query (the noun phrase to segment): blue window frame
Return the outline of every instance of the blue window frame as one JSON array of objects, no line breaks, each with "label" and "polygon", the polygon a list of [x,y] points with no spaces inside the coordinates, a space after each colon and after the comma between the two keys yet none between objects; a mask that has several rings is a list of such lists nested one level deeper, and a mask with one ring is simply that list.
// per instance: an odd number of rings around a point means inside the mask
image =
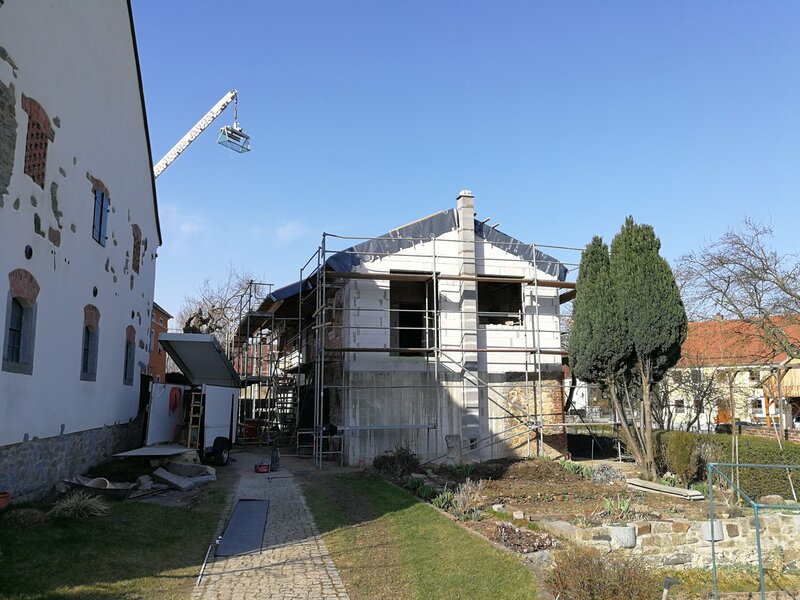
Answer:
[{"label": "blue window frame", "polygon": [[109,201],[108,197],[104,192],[94,189],[94,212],[92,234],[93,239],[102,246],[106,246],[106,236],[108,213]]}]

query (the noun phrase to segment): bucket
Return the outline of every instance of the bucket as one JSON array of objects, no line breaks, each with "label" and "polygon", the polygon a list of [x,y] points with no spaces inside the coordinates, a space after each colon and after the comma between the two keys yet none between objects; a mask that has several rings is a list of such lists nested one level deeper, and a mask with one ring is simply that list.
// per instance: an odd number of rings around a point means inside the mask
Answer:
[{"label": "bucket", "polygon": [[270,470],[270,466],[271,465],[267,464],[260,463],[255,465],[255,472],[258,473],[268,473]]}]

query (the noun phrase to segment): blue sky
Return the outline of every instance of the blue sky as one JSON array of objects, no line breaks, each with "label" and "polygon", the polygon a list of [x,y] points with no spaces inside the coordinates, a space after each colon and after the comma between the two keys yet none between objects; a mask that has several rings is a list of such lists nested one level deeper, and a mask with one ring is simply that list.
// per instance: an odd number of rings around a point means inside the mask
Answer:
[{"label": "blue sky", "polygon": [[793,252],[800,210],[800,2],[493,2],[445,1],[233,2],[133,0],[133,5],[154,159],[158,160],[226,91],[240,90],[239,120],[252,138],[253,152],[239,156],[215,144],[218,127],[233,120],[231,108],[157,180],[163,239],[157,266],[156,301],[175,314],[204,278],[221,279],[230,263],[278,286],[291,282],[319,244],[321,232],[371,236],[451,206],[460,188],[473,189],[479,218],[491,217],[507,233],[528,242],[583,247],[595,233],[611,239],[627,214],[656,227],[665,257],[671,260],[713,238],[748,215],[772,222],[780,250]]}]

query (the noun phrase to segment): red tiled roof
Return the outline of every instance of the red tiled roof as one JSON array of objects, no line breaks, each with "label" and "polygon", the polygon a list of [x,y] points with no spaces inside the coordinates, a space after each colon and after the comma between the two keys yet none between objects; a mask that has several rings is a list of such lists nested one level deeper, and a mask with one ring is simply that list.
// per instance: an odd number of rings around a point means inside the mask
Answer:
[{"label": "red tiled roof", "polygon": [[[755,324],[734,320],[712,320],[714,321],[690,322],[687,338],[682,347],[682,355],[678,367],[720,366],[737,366],[781,362],[787,358],[787,353],[774,351],[764,340],[762,332]],[[800,340],[800,323],[793,322],[782,327],[787,335],[794,341]]]}]

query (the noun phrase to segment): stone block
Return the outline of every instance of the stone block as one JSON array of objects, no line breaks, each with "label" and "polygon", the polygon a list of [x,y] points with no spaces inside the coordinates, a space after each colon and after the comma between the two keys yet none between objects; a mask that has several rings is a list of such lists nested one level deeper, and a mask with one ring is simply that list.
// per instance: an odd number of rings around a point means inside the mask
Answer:
[{"label": "stone block", "polygon": [[650,522],[638,522],[635,524],[637,537],[643,535],[650,534],[652,530]]},{"label": "stone block", "polygon": [[541,526],[553,535],[567,539],[574,540],[576,536],[577,527],[565,521],[542,521]]},{"label": "stone block", "polygon": [[173,474],[162,468],[157,468],[153,474],[153,478],[181,491],[189,491],[195,487],[195,483],[190,479]]},{"label": "stone block", "polygon": [[759,501],[760,504],[771,505],[782,505],[785,503],[783,497],[779,495],[765,495],[760,498]]},{"label": "stone block", "polygon": [[685,533],[689,531],[690,525],[689,520],[677,520],[672,522],[672,533]]},{"label": "stone block", "polygon": [[215,475],[216,471],[213,467],[205,465],[187,462],[170,461],[166,464],[165,469],[174,474],[183,477],[196,477],[208,475]]},{"label": "stone block", "polygon": [[426,479],[426,475],[425,474],[417,473],[413,473],[409,476],[413,479],[423,480]]},{"label": "stone block", "polygon": [[731,538],[738,537],[740,532],[738,524],[730,523],[726,523],[725,528],[727,536]]},{"label": "stone block", "polygon": [[692,562],[692,555],[687,553],[678,553],[668,556],[664,557],[662,561],[662,566],[671,566],[682,565],[687,564]]},{"label": "stone block", "polygon": [[505,508],[506,508],[504,504],[496,504],[492,505],[492,510],[495,512],[505,512]]},{"label": "stone block", "polygon": [[514,512],[513,510],[512,516],[514,519],[523,520],[525,516],[523,511],[519,510],[515,510]]},{"label": "stone block", "polygon": [[137,478],[137,486],[139,490],[144,491],[151,490],[153,487],[153,478],[148,475],[142,475]]},{"label": "stone block", "polygon": [[653,521],[651,524],[651,531],[653,534],[657,534],[672,533],[672,521]]}]

